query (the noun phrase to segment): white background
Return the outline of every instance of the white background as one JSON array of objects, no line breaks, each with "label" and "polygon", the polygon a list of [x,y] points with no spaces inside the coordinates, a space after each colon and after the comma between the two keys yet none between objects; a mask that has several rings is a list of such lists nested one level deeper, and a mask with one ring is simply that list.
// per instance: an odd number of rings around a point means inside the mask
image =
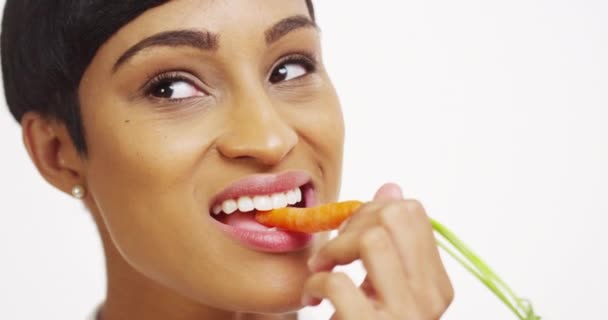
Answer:
[{"label": "white background", "polygon": [[[419,198],[432,216],[445,223],[480,253],[519,294],[531,299],[544,319],[605,319],[608,258],[606,254],[608,215],[608,2],[604,0],[495,0],[317,1],[317,11],[322,28],[326,62],[343,102],[348,132],[342,198],[369,199],[380,184],[386,181],[400,182],[408,196]],[[0,215],[0,319],[82,319],[103,298],[105,288],[102,251],[93,223],[81,205],[51,188],[39,177],[21,145],[20,130],[3,104],[0,108]],[[456,289],[457,298],[443,319],[515,319],[486,289],[446,256],[445,260]],[[302,313],[307,320],[328,318],[328,305]],[[358,280],[363,276],[358,265],[349,269]]]}]

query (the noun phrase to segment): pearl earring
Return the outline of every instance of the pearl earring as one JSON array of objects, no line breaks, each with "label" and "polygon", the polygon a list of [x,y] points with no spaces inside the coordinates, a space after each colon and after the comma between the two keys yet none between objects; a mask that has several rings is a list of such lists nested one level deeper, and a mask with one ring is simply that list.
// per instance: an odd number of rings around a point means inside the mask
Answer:
[{"label": "pearl earring", "polygon": [[78,199],[83,199],[85,196],[86,191],[84,187],[81,185],[77,185],[73,187],[71,192],[74,197]]}]

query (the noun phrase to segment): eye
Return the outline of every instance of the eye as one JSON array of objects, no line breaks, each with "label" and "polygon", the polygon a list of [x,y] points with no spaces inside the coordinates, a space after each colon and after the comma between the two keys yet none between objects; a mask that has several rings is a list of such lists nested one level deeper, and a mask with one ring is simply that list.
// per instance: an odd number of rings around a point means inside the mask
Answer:
[{"label": "eye", "polygon": [[286,59],[274,68],[269,78],[270,83],[274,84],[295,79],[302,77],[315,70],[315,63],[309,58],[301,56],[293,56]]},{"label": "eye", "polygon": [[196,97],[201,97],[206,95],[202,91],[192,84],[190,80],[186,79],[182,76],[170,75],[162,75],[153,80],[146,91],[147,95],[158,99],[175,100],[181,100]]}]

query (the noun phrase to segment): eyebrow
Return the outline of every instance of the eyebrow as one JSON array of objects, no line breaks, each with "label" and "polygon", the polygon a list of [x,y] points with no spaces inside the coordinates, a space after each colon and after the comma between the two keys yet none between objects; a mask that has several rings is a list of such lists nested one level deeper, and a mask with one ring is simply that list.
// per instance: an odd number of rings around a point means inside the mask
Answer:
[{"label": "eyebrow", "polygon": [[119,68],[122,65],[142,51],[148,48],[161,46],[168,47],[176,47],[185,46],[197,48],[203,50],[208,50],[215,51],[219,46],[219,35],[203,30],[175,30],[156,34],[144,39],[128,49],[116,62],[113,67],[112,71],[116,72]]},{"label": "eyebrow", "polygon": [[298,29],[305,28],[313,28],[318,29],[317,25],[309,17],[302,15],[296,15],[284,19],[278,22],[268,29],[265,33],[266,44],[269,45],[277,41],[289,33]]},{"label": "eyebrow", "polygon": [[[123,65],[139,53],[151,47],[183,47],[183,46],[196,48],[205,51],[216,51],[219,47],[219,35],[206,30],[174,30],[156,34],[142,40],[125,51],[114,64],[112,71],[114,73]],[[304,28],[318,28],[314,21],[303,15],[295,15],[281,20],[269,28],[264,32],[266,44],[268,46],[290,33],[296,30]]]}]

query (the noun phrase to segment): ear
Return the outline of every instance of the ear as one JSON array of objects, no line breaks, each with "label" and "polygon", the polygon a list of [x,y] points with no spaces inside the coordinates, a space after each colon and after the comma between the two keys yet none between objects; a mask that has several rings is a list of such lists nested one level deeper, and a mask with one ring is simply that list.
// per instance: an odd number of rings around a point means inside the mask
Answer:
[{"label": "ear", "polygon": [[21,123],[23,140],[31,159],[44,179],[52,185],[64,192],[71,195],[72,188],[77,185],[85,186],[83,170],[84,166],[84,160],[76,149],[64,124],[44,116],[36,112],[28,112],[22,118]]}]

